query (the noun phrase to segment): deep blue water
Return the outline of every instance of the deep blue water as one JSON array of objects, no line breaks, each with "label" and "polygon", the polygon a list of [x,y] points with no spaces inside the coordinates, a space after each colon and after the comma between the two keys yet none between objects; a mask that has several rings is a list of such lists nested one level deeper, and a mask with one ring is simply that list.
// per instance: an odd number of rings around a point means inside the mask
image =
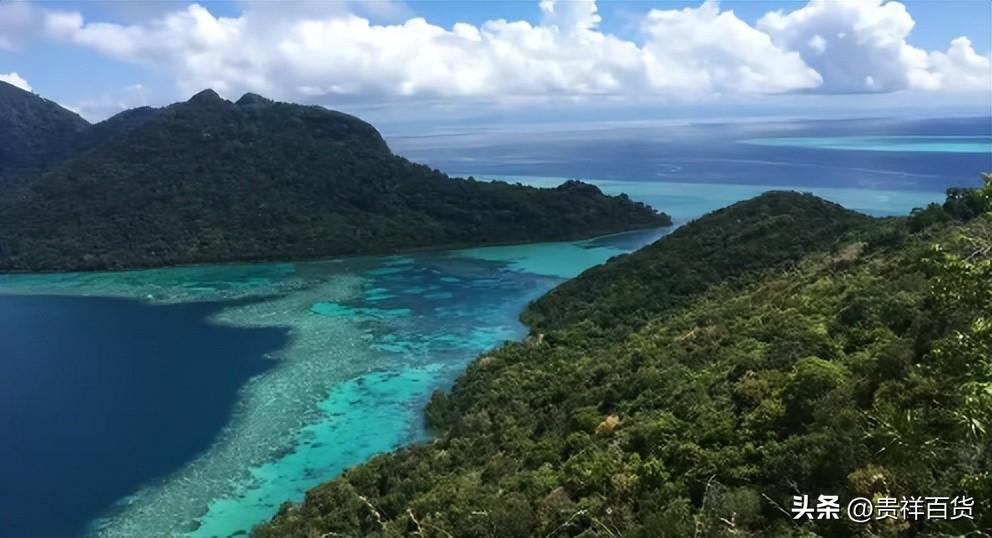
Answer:
[{"label": "deep blue water", "polygon": [[[943,191],[950,186],[980,185],[979,173],[992,169],[992,117],[917,120],[879,119],[716,123],[683,125],[663,124],[624,124],[604,126],[513,127],[467,130],[440,135],[388,137],[391,148],[404,156],[454,174],[472,173],[485,176],[545,176],[652,182],[711,183],[883,189],[909,191]],[[747,142],[759,138],[814,137],[905,137],[910,136],[934,137],[955,136],[982,136],[986,151],[969,153],[903,151],[842,151],[811,147],[761,145]]]},{"label": "deep blue water", "polygon": [[145,481],[172,471],[206,448],[227,419],[237,390],[252,376],[265,372],[272,362],[263,356],[284,346],[287,334],[278,328],[242,329],[213,325],[204,320],[223,306],[217,302],[155,307],[129,300],[77,297],[0,295],[0,538],[78,536],[92,516],[139,487]]}]

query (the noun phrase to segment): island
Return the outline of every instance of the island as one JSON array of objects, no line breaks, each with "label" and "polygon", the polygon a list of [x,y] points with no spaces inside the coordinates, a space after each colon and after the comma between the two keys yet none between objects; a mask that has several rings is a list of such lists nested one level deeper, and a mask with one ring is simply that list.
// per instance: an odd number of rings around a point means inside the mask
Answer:
[{"label": "island", "polygon": [[102,270],[223,262],[314,259],[345,255],[392,253],[420,248],[572,239],[672,224],[668,216],[625,196],[606,196],[596,187],[573,179],[551,189],[451,177],[393,154],[376,129],[358,118],[321,107],[277,102],[249,93],[233,103],[206,89],[184,102],[157,109],[146,107],[126,111],[95,125],[50,101],[0,81],[0,186],[5,192],[0,201],[0,272]]}]

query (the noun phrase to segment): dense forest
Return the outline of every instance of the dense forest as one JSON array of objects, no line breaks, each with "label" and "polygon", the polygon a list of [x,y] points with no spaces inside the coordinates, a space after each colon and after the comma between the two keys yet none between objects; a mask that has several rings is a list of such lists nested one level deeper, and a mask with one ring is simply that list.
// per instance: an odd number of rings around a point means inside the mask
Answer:
[{"label": "dense forest", "polygon": [[[987,536],[992,530],[992,185],[989,179],[983,190],[952,189],[946,203],[919,210],[909,217],[873,220],[804,194],[772,192],[700,218],[653,245],[589,271],[534,303],[524,316],[534,330],[526,342],[508,343],[476,360],[449,393],[436,393],[425,413],[437,440],[380,456],[309,492],[301,505],[284,505],[273,521],[255,530],[255,537],[636,537]],[[855,523],[843,515],[837,520],[794,520],[790,511],[794,495],[838,495],[842,506],[852,498],[973,497],[973,518],[930,520],[908,516]]]},{"label": "dense forest", "polygon": [[89,125],[83,118],[51,101],[44,99],[10,84],[0,81],[0,188],[6,189],[23,179],[36,175],[61,162],[78,148]]},{"label": "dense forest", "polygon": [[[669,217],[624,196],[606,196],[594,186],[571,180],[552,190],[451,177],[393,154],[375,128],[357,118],[320,107],[275,102],[250,93],[233,103],[206,89],[185,102],[158,109],[132,109],[93,126],[42,98],[0,82],[0,136],[29,141],[14,147],[24,163],[2,155],[3,173],[18,175],[0,199],[0,271],[87,270],[211,262],[318,258],[336,255],[383,253],[429,246],[565,239],[631,229],[670,225]],[[66,140],[50,138],[55,131]]]}]

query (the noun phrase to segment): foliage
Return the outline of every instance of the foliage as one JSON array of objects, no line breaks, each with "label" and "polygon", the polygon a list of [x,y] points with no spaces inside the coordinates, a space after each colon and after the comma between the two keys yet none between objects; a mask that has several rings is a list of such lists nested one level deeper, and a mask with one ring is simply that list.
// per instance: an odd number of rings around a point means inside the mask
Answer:
[{"label": "foliage", "polygon": [[6,189],[26,177],[37,174],[62,161],[78,146],[82,136],[89,126],[86,120],[54,103],[0,80],[0,186]]},{"label": "foliage", "polygon": [[161,109],[134,109],[90,128],[70,160],[29,182],[18,194],[0,199],[0,270],[85,270],[244,260],[277,260],[388,252],[430,246],[565,239],[615,231],[671,224],[669,217],[625,197],[606,197],[596,187],[572,181],[552,189],[450,178],[439,172],[394,155],[373,126],[351,116],[318,107],[276,103],[250,93],[234,104],[207,90],[186,101]]},{"label": "foliage", "polygon": [[918,208],[913,211],[909,220],[910,229],[915,232],[937,224],[945,223],[952,220],[966,222],[983,214],[992,203],[992,174],[984,172],[983,177],[985,185],[980,189],[964,188],[948,188],[946,201],[942,204],[931,204],[925,208]]},{"label": "foliage", "polygon": [[535,331],[559,328],[581,321],[590,322],[599,330],[623,333],[672,308],[683,304],[711,286],[752,272],[784,268],[799,261],[808,254],[833,247],[846,234],[865,226],[870,221],[867,217],[810,195],[791,192],[769,192],[753,200],[738,203],[705,216],[699,223],[680,228],[664,239],[664,248],[645,249],[617,259],[608,265],[591,268],[579,278],[565,283],[533,304],[523,318]]},{"label": "foliage", "polygon": [[[382,455],[309,492],[301,505],[285,505],[272,522],[254,531],[257,537],[322,536],[526,537],[841,536],[983,535],[992,527],[992,431],[992,363],[992,218],[987,211],[965,223],[955,220],[911,234],[907,218],[868,222],[809,199],[770,194],[699,220],[633,256],[615,260],[563,287],[534,315],[547,332],[520,343],[509,343],[472,365],[449,394],[437,394],[426,412],[439,434],[435,442]],[[793,521],[785,508],[796,493],[839,495],[842,499],[926,495],[975,497],[975,521]],[[674,293],[656,280],[706,272],[704,284]],[[782,215],[789,215],[797,245],[783,238]],[[731,222],[739,232],[734,244],[722,243]],[[659,267],[686,267],[670,275],[651,269]],[[577,317],[558,310],[583,308]],[[805,223],[825,231],[802,230]],[[594,310],[611,306],[605,317]],[[781,210],[761,209],[780,202]]]}]

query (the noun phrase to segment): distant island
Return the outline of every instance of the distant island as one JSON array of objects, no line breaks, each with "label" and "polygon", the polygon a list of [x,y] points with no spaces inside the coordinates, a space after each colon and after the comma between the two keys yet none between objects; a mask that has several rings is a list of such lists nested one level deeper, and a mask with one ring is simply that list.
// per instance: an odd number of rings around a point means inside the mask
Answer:
[{"label": "distant island", "polygon": [[[435,441],[380,456],[309,492],[302,504],[285,504],[273,521],[254,530],[255,538],[332,536],[461,538],[598,536],[603,537],[754,537],[980,535],[992,526],[992,453],[990,449],[992,312],[992,177],[983,189],[951,189],[945,203],[924,208],[905,218],[873,219],[810,195],[774,191],[708,214],[643,249],[591,269],[536,301],[523,315],[532,333],[525,342],[509,343],[475,360],[449,393],[437,392],[426,410],[427,421],[440,435]],[[791,511],[796,496],[806,495],[814,509],[820,495],[836,495],[842,509],[854,498],[908,500],[925,494],[972,506],[969,517],[927,519],[914,516],[865,521],[795,518]]]},{"label": "distant island", "polygon": [[215,262],[310,259],[342,255],[388,253],[426,247],[559,240],[672,224],[669,216],[624,196],[605,196],[597,187],[573,180],[551,189],[454,178],[393,154],[374,127],[352,116],[320,107],[276,102],[251,93],[232,103],[207,89],[184,102],[158,109],[146,107],[129,110],[94,125],[50,101],[0,81],[0,271],[104,270]]}]

